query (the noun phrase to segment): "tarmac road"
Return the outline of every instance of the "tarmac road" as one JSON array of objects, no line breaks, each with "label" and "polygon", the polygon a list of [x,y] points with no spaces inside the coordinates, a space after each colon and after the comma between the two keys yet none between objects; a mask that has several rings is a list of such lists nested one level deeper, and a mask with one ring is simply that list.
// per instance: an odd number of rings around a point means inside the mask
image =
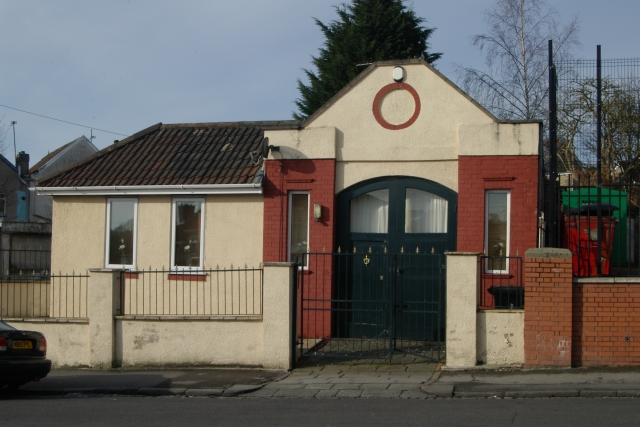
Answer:
[{"label": "tarmac road", "polygon": [[316,399],[290,398],[272,399],[254,398],[153,397],[103,395],[68,395],[64,397],[47,397],[25,396],[0,400],[0,426],[190,426],[383,426],[547,426],[638,426],[640,418],[640,406],[637,399],[629,398],[608,399],[604,398],[484,399]]}]

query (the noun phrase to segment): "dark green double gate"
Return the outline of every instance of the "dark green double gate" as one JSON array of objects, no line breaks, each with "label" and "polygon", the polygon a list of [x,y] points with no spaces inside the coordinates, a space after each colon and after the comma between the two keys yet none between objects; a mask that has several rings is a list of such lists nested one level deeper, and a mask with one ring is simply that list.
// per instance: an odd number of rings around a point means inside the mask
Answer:
[{"label": "dark green double gate", "polygon": [[434,360],[441,360],[444,354],[444,339],[445,315],[444,311],[445,275],[444,255],[421,251],[416,247],[412,252],[404,251],[394,254],[389,253],[384,247],[370,248],[360,253],[356,246],[351,252],[306,254],[308,270],[300,270],[298,276],[298,309],[297,330],[299,355],[315,357],[340,357],[390,359],[396,353],[407,353]]}]

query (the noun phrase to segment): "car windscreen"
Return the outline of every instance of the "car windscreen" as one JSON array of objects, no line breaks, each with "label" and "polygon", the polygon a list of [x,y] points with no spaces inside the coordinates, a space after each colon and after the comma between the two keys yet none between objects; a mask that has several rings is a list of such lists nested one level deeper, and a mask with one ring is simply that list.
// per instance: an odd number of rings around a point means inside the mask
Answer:
[{"label": "car windscreen", "polygon": [[15,330],[15,328],[14,328],[9,325],[5,323],[0,321],[0,330]]}]

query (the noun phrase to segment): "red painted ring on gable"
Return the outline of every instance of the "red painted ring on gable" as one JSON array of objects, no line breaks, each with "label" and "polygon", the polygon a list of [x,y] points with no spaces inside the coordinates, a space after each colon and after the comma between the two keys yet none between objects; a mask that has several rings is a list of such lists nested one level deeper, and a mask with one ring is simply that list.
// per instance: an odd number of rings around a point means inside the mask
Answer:
[{"label": "red painted ring on gable", "polygon": [[[413,87],[405,83],[392,83],[386,86],[385,86],[376,94],[373,105],[373,113],[376,120],[382,127],[392,130],[398,130],[406,128],[412,125],[417,119],[420,113],[421,105],[419,95]],[[407,90],[413,97],[415,104],[415,109],[411,118],[402,124],[394,125],[386,121],[382,116],[380,112],[380,104],[383,97],[388,93],[394,90],[400,90],[402,89]]]}]

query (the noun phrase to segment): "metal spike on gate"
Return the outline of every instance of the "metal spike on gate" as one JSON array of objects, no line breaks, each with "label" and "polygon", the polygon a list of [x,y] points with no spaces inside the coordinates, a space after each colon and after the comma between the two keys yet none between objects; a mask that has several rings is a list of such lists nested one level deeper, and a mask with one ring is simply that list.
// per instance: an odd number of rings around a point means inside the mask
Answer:
[{"label": "metal spike on gate", "polygon": [[354,255],[356,252],[356,248],[354,245],[353,251]]},{"label": "metal spike on gate", "polygon": [[404,252],[404,248],[402,245],[400,253],[401,251],[402,255]]},{"label": "metal spike on gate", "polygon": [[23,272],[21,269],[19,272],[20,277],[21,275],[22,277]]},{"label": "metal spike on gate", "polygon": [[340,253],[341,253],[341,248],[339,245],[337,252]]},{"label": "metal spike on gate", "polygon": [[516,256],[519,256],[519,250],[516,251]]},{"label": "metal spike on gate", "polygon": [[322,252],[325,253],[326,253],[326,246],[323,246],[323,248]]},{"label": "metal spike on gate", "polygon": [[435,249],[433,246],[431,252],[433,254],[435,254]]},{"label": "metal spike on gate", "polygon": [[373,248],[369,247],[368,252],[370,255],[372,253],[372,249]]},{"label": "metal spike on gate", "polygon": [[387,254],[387,248],[388,247],[384,246],[384,253]]},{"label": "metal spike on gate", "polygon": [[416,247],[416,254],[419,254],[419,247]]}]

